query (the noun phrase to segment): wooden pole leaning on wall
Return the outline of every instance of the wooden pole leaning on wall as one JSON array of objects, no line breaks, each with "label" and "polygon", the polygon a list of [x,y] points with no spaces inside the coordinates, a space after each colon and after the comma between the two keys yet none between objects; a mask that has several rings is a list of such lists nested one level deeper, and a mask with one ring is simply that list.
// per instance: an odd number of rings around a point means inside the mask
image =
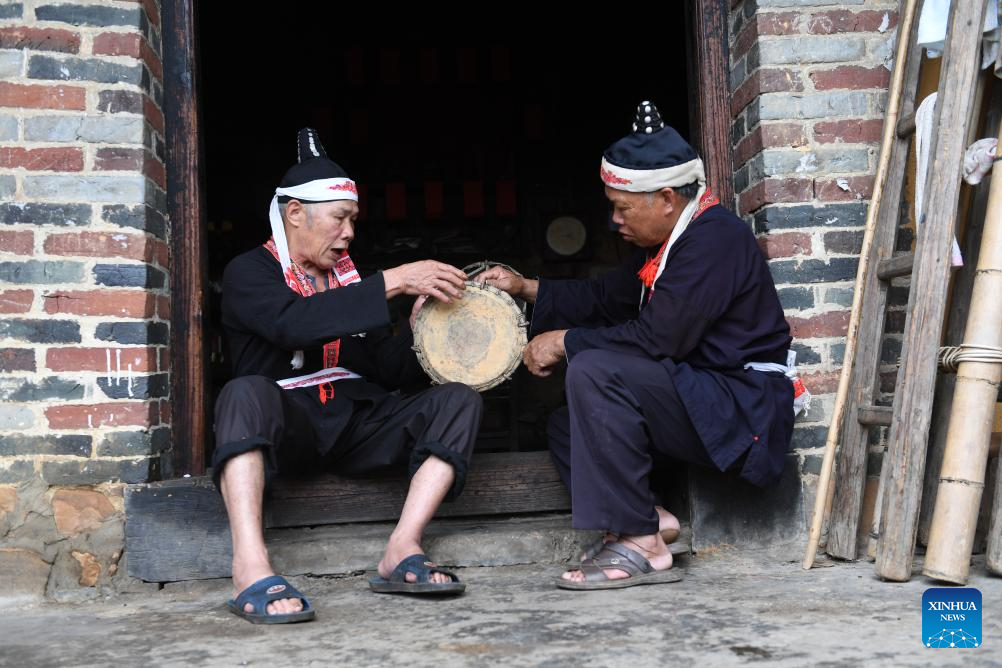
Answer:
[{"label": "wooden pole leaning on wall", "polygon": [[961,354],[973,354],[976,359],[960,359],[943,460],[923,573],[932,578],[958,584],[966,584],[969,574],[970,560],[985,481],[985,474],[999,384],[1002,372],[1002,326],[1002,188],[1002,168],[996,168],[992,174],[981,248]]},{"label": "wooden pole leaning on wall", "polygon": [[862,303],[862,292],[871,260],[871,251],[883,193],[890,169],[891,154],[890,147],[894,141],[904,82],[912,25],[916,20],[918,0],[905,0],[901,3],[898,35],[906,36],[898,40],[894,70],[886,110],[880,155],[864,232],[864,236],[854,288],[854,299],[850,317],[839,385],[837,389],[834,409],[827,437],[807,545],[802,563],[804,569],[810,569],[814,563],[825,518],[829,511],[834,488],[833,468],[848,396],[851,372],[855,356],[855,341],[860,327]]},{"label": "wooden pole leaning on wall", "polygon": [[[1002,575],[1002,463],[996,468],[995,479],[995,486],[993,502],[991,508],[991,517],[988,535],[988,541],[986,553],[986,565],[989,572],[998,575]],[[1002,434],[1002,416],[997,405],[996,409],[995,426],[993,430],[996,434]],[[998,461],[1002,462],[1002,453],[998,457]],[[997,435],[992,438],[999,438]]]}]

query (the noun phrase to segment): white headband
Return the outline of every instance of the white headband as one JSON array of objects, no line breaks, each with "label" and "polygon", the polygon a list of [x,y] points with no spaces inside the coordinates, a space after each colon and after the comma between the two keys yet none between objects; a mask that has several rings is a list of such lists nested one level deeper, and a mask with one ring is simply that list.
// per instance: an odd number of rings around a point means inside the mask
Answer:
[{"label": "white headband", "polygon": [[284,275],[291,265],[291,260],[288,248],[288,243],[278,203],[278,196],[284,196],[307,202],[320,202],[346,200],[359,201],[356,183],[349,178],[330,178],[316,180],[288,188],[277,188],[270,206],[269,216],[272,233],[279,256],[279,260]]},{"label": "white headband", "polygon": [[698,158],[676,166],[650,170],[637,170],[620,167],[609,162],[603,157],[601,165],[601,177],[603,182],[611,188],[631,192],[655,192],[667,187],[675,188],[697,182],[700,186],[704,186],[706,182],[704,167],[702,160]]}]

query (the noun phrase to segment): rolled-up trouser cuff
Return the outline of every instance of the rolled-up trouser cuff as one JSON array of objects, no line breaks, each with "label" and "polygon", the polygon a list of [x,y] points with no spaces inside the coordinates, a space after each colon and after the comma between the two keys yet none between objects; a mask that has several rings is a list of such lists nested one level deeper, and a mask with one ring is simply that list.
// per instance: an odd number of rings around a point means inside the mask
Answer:
[{"label": "rolled-up trouser cuff", "polygon": [[223,469],[230,459],[249,452],[260,449],[264,456],[265,483],[267,487],[278,473],[276,452],[272,443],[261,437],[249,437],[220,445],[215,448],[212,459],[212,478],[216,488],[221,493],[220,481]]},{"label": "rolled-up trouser cuff", "polygon": [[409,466],[409,474],[412,478],[421,466],[430,455],[434,455],[452,466],[454,470],[454,481],[444,500],[451,501],[458,497],[464,488],[468,465],[465,456],[437,442],[427,442],[418,444],[412,449]]}]

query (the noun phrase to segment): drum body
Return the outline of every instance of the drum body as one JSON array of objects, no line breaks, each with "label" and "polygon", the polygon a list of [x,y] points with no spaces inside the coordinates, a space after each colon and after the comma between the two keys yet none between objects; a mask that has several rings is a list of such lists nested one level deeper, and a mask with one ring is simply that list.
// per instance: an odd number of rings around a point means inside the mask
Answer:
[{"label": "drum body", "polygon": [[417,315],[414,334],[414,349],[424,370],[435,383],[461,382],[478,391],[485,391],[498,385],[510,377],[521,362],[522,352],[527,342],[526,321],[520,308],[509,295],[491,286],[467,281],[463,298],[448,304],[437,300],[427,300]]}]

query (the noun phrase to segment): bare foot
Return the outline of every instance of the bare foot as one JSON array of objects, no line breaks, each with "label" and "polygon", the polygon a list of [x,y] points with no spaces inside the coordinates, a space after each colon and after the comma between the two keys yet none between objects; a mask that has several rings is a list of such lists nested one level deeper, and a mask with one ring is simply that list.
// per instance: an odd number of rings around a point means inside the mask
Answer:
[{"label": "bare foot", "polygon": [[[232,566],[232,578],[235,591],[234,599],[246,588],[261,579],[275,574],[266,557],[263,560],[259,559],[251,561],[239,562],[235,559]],[[303,610],[303,601],[298,598],[289,598],[272,601],[266,607],[266,613],[270,615],[277,614],[283,614],[299,612]],[[248,613],[259,613],[252,604],[246,603],[243,610]]]},{"label": "bare foot", "polygon": [[[673,563],[673,556],[659,533],[647,536],[624,535],[619,538],[618,542],[644,556],[651,564],[654,569],[659,571],[670,569]],[[562,575],[563,579],[574,582],[582,582],[586,579],[582,570],[574,569],[566,572]],[[607,578],[614,580],[629,577],[627,572],[617,569],[602,569]]]},{"label": "bare foot", "polygon": [[[676,516],[661,506],[654,506],[659,518],[659,531],[666,544],[670,545],[680,536],[680,523]],[[603,538],[603,543],[607,543],[612,542],[618,539],[618,534],[607,532]],[[589,557],[588,552],[584,552],[579,560],[583,561]]]},{"label": "bare foot", "polygon": [[[414,554],[425,554],[418,541],[399,539],[391,536],[384,555],[377,568],[379,575],[387,580],[401,561]],[[442,573],[430,573],[429,582],[442,584],[452,582],[451,578],[447,575]],[[409,571],[405,576],[406,581],[410,583],[416,582],[417,576]]]}]

